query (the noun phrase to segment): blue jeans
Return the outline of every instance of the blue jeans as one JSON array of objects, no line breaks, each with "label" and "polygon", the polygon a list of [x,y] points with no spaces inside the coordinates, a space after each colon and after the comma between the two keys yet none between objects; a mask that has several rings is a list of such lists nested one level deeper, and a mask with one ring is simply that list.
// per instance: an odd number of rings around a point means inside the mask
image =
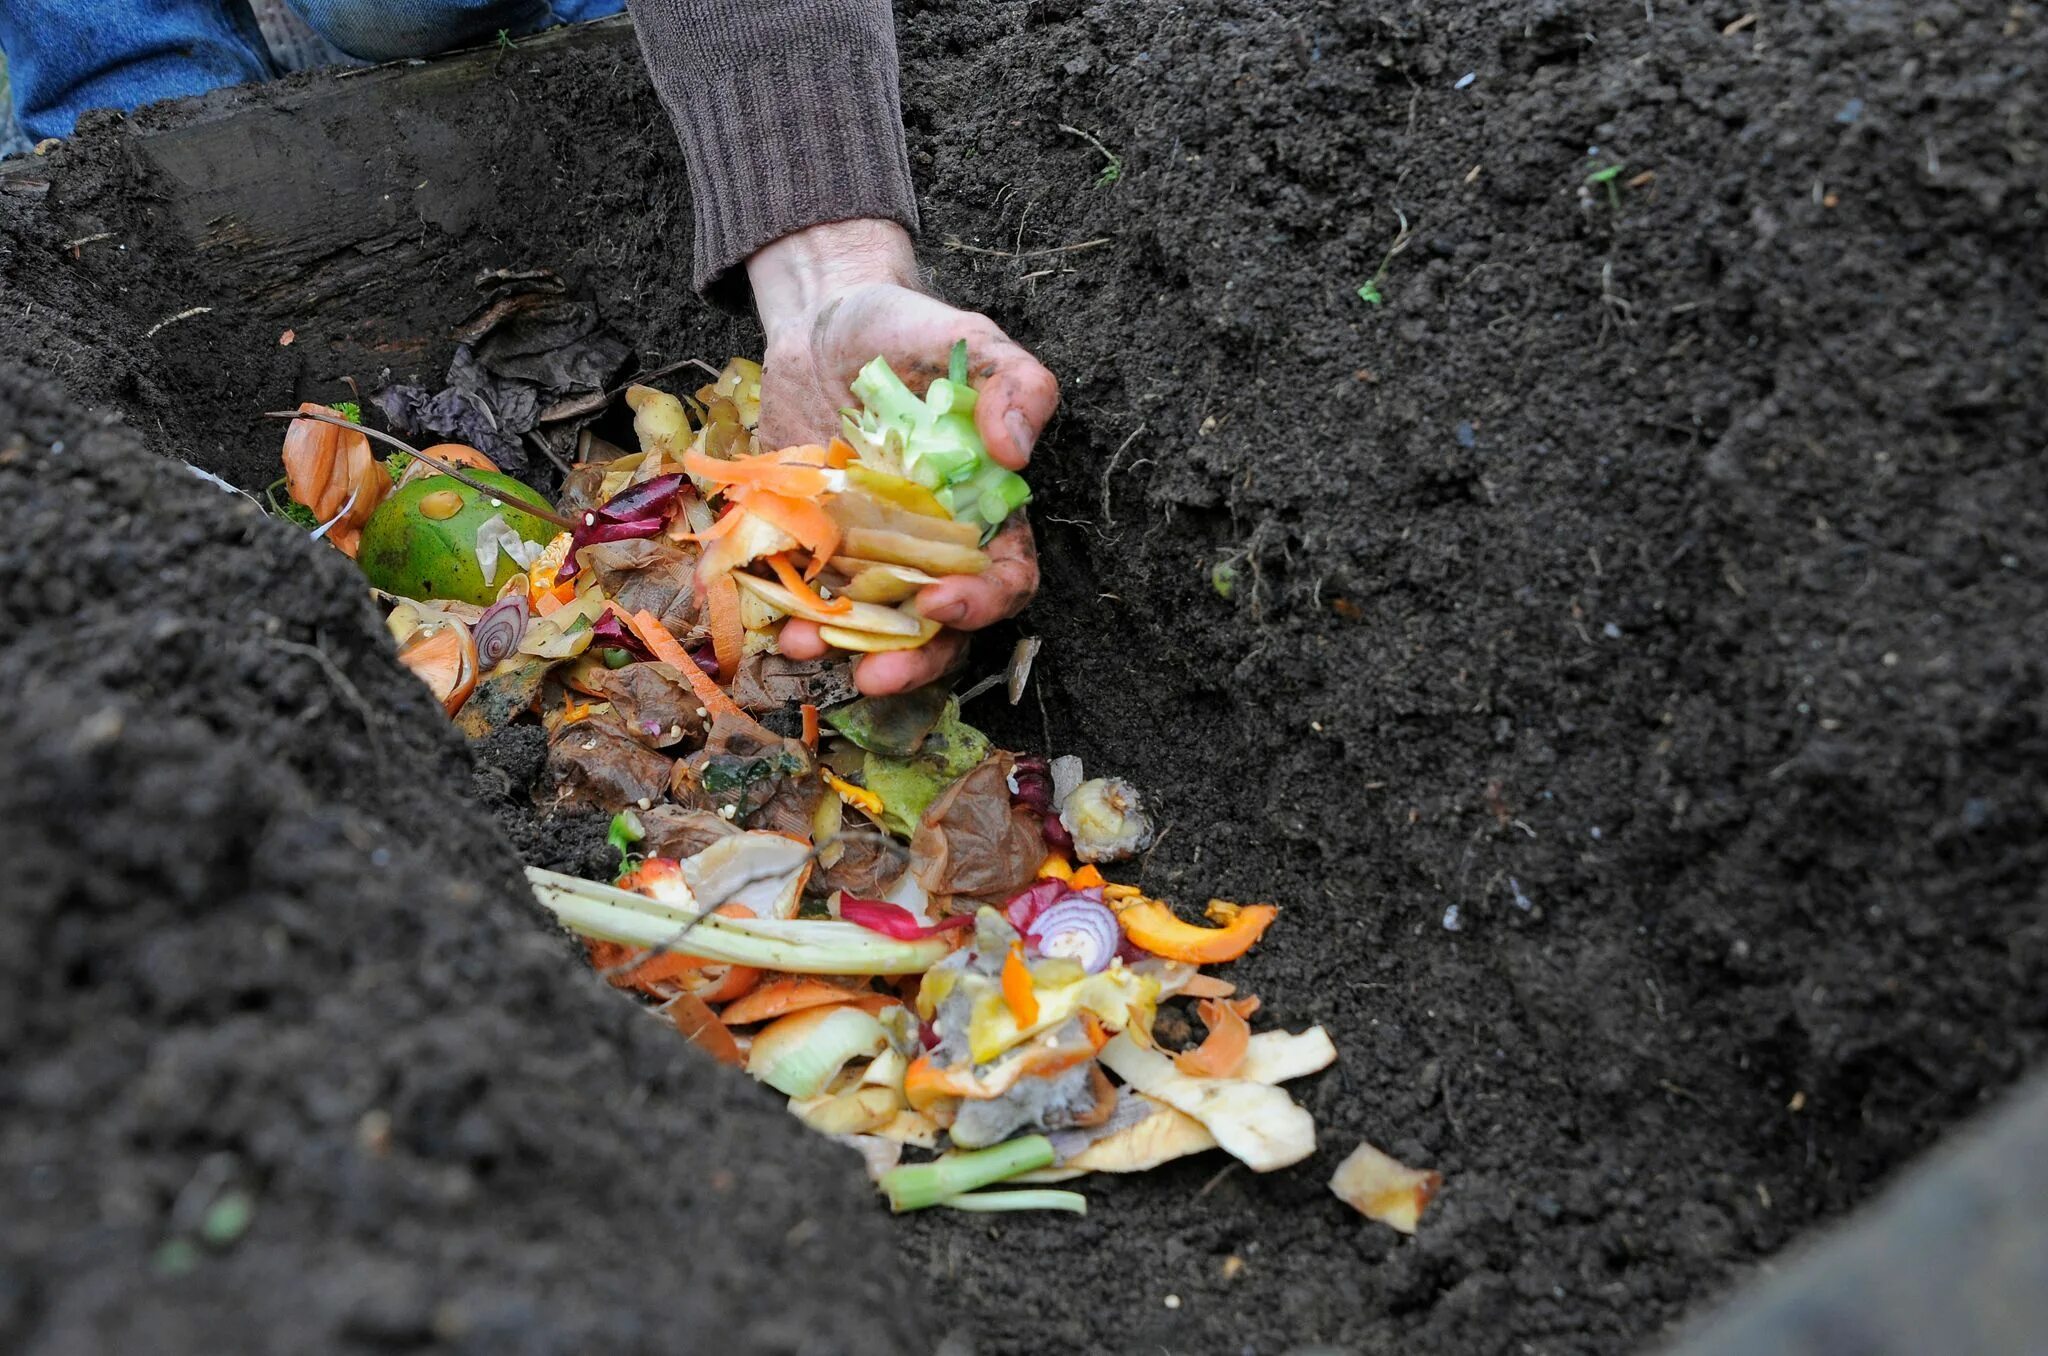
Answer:
[{"label": "blue jeans", "polygon": [[[79,114],[90,108],[132,109],[157,100],[202,93],[220,86],[269,80],[277,75],[244,0],[0,0],[0,51],[6,55],[16,114],[30,139],[70,135]],[[351,55],[377,61],[421,56],[487,40],[502,29],[518,35],[551,25],[620,13],[625,0],[289,0],[292,6],[319,35]]]}]

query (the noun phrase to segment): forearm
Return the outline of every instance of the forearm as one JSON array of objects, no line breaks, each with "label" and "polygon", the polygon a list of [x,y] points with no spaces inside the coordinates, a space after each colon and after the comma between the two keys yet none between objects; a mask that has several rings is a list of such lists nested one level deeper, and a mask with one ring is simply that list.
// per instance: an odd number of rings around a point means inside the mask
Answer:
[{"label": "forearm", "polygon": [[916,213],[901,118],[892,10],[885,0],[630,0],[635,24],[653,80],[677,127],[691,178],[696,230],[694,282],[701,291],[719,283],[764,246],[821,223],[876,219],[915,229]]}]

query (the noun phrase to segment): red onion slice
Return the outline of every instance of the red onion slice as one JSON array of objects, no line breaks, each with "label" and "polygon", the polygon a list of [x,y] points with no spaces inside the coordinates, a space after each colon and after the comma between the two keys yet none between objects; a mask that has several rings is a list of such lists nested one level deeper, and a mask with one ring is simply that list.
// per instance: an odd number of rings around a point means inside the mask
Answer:
[{"label": "red onion slice", "polygon": [[482,613],[472,627],[472,633],[477,649],[479,670],[487,672],[515,652],[527,628],[530,618],[530,607],[525,595],[514,593],[501,599]]},{"label": "red onion slice", "polygon": [[1079,962],[1087,973],[1097,973],[1107,968],[1118,953],[1122,932],[1115,915],[1105,905],[1079,894],[1071,894],[1038,914],[1024,934],[1041,955],[1071,959]]}]

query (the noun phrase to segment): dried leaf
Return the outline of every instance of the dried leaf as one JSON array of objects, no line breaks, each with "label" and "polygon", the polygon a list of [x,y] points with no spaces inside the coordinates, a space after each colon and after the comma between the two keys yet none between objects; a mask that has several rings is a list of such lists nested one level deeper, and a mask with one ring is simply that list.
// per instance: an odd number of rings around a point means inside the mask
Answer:
[{"label": "dried leaf", "polygon": [[691,809],[664,803],[637,814],[646,836],[635,847],[645,856],[680,859],[694,856],[720,840],[742,831],[738,826],[714,812]]},{"label": "dried leaf", "polygon": [[894,832],[910,837],[926,810],[948,786],[981,763],[992,746],[984,735],[959,719],[957,702],[949,700],[944,713],[922,742],[915,758],[903,759],[867,751],[861,768],[863,785],[883,798],[883,824]]},{"label": "dried leaf", "polygon": [[628,613],[651,612],[673,631],[687,635],[697,624],[699,608],[695,591],[696,551],[655,537],[598,544],[582,548],[580,559],[606,594]]},{"label": "dried leaf", "polygon": [[706,722],[697,713],[701,708],[696,696],[667,664],[641,662],[593,677],[597,694],[610,702],[628,736],[647,747],[658,749],[703,736]]},{"label": "dried leaf", "polygon": [[807,703],[822,708],[834,707],[857,696],[849,661],[828,659],[800,661],[769,653],[747,656],[729,687],[730,696],[744,709],[756,712],[769,712]]},{"label": "dried leaf", "polygon": [[549,743],[548,772],[556,788],[557,805],[595,809],[610,813],[660,798],[669,781],[671,760],[633,740],[613,718],[595,717],[561,726]]},{"label": "dried leaf", "polygon": [[924,812],[911,841],[911,870],[929,895],[1003,900],[1031,883],[1046,852],[1038,814],[1012,804],[1007,781],[1011,757],[999,753],[953,784]]}]

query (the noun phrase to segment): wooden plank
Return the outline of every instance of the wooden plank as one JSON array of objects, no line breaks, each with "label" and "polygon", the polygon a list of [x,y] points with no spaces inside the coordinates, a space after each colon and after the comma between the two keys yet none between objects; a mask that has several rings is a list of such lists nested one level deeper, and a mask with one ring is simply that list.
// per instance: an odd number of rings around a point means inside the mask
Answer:
[{"label": "wooden plank", "polygon": [[1910,1170],[1903,1181],[1810,1249],[1781,1264],[1777,1275],[1737,1295],[1725,1310],[1667,1356],[1987,1356],[2048,1351],[2048,1078],[2037,1078],[1998,1109],[1981,1117]]}]

